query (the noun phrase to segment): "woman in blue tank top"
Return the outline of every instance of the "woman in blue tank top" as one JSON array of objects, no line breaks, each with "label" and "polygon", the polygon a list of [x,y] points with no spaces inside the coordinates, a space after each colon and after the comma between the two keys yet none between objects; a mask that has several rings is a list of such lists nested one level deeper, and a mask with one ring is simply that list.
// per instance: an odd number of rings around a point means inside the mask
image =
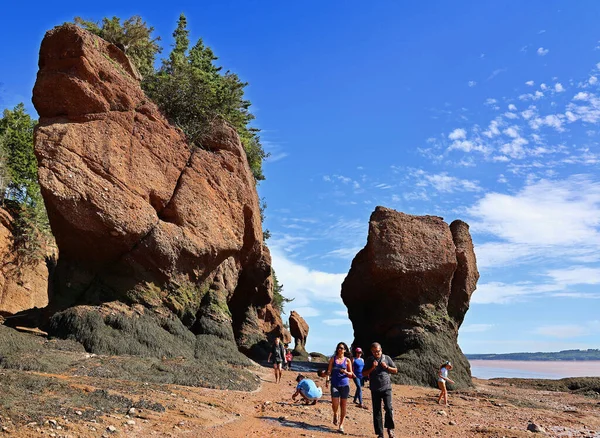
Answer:
[{"label": "woman in blue tank top", "polygon": [[338,407],[340,411],[339,424],[339,432],[344,433],[343,423],[346,416],[347,402],[350,390],[350,378],[354,377],[352,370],[352,364],[350,359],[345,354],[350,351],[345,343],[341,342],[337,345],[335,354],[330,359],[327,374],[329,376],[326,381],[327,386],[331,379],[331,391],[333,415],[333,424],[338,426]]}]

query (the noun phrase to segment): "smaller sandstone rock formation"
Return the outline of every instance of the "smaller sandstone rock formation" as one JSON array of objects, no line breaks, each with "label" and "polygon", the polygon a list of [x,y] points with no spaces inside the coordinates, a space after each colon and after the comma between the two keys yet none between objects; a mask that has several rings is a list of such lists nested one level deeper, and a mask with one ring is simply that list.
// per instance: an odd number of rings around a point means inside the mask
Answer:
[{"label": "smaller sandstone rock formation", "polygon": [[295,346],[293,352],[294,356],[308,357],[305,347],[309,330],[309,327],[305,320],[295,311],[290,311],[289,324],[291,334],[295,341]]},{"label": "smaller sandstone rock formation", "polygon": [[25,310],[45,307],[48,303],[48,287],[49,269],[46,261],[42,259],[24,264],[19,262],[18,257],[13,250],[12,217],[6,210],[0,208],[0,315],[7,316]]},{"label": "smaller sandstone rock formation", "polygon": [[470,365],[457,344],[458,330],[463,321],[479,277],[474,250],[467,223],[455,221],[449,226],[438,216],[412,216],[379,206],[371,215],[367,245],[354,258],[350,271],[343,284],[341,294],[354,328],[355,339],[353,345],[368,349],[372,341],[381,343],[386,354],[397,358],[399,369],[398,379],[401,383],[436,386],[436,377],[440,364],[449,359],[454,364],[453,377],[459,387],[471,385]]}]

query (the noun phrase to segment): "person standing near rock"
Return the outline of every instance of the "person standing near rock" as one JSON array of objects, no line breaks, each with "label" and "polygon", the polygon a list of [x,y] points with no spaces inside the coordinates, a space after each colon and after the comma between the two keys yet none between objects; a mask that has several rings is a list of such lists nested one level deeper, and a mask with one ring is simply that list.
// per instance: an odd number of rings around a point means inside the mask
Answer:
[{"label": "person standing near rock", "polygon": [[333,424],[338,426],[338,407],[340,411],[338,431],[343,434],[344,430],[343,424],[346,416],[347,406],[347,401],[350,391],[350,385],[349,378],[354,377],[351,360],[344,355],[350,350],[344,342],[337,343],[335,354],[330,358],[327,373],[328,377],[326,381],[326,387],[331,380],[331,392],[333,416]]},{"label": "person standing near rock", "polygon": [[[363,372],[363,376],[369,376],[372,401],[374,431],[379,438],[383,438],[383,425],[387,429],[389,438],[395,437],[394,431],[395,427],[393,414],[392,395],[392,390],[390,374],[395,374],[399,371],[390,357],[382,353],[382,348],[380,344],[376,342],[371,345],[371,352],[373,356],[368,358],[365,362],[365,366]],[[383,402],[385,413],[385,420],[382,426],[382,420],[381,403]]]},{"label": "person standing near rock", "polygon": [[362,373],[364,366],[364,360],[362,357],[362,350],[359,346],[355,350],[354,357],[352,363],[353,372],[355,376],[353,380],[356,386],[356,389],[354,397],[354,403],[358,403],[358,407],[367,409],[363,403],[362,388],[364,386],[364,382]]},{"label": "person standing near rock", "polygon": [[441,391],[440,395],[437,401],[439,405],[443,397],[444,401],[444,405],[448,406],[448,397],[447,393],[446,382],[456,383],[448,377],[448,373],[453,367],[450,361],[446,361],[445,363],[441,365],[438,374],[438,386]]},{"label": "person standing near rock", "polygon": [[282,374],[282,364],[286,364],[285,354],[285,350],[279,336],[276,338],[268,357],[268,362],[270,362],[273,356],[273,364],[276,384],[280,382]]}]

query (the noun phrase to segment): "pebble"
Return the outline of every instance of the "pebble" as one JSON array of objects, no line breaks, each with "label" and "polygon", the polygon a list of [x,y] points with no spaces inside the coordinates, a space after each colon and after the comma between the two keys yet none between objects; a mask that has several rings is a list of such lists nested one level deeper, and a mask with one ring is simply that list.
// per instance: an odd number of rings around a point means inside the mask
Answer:
[{"label": "pebble", "polygon": [[454,421],[450,421],[449,424],[450,425],[454,426],[454,425],[458,424]]},{"label": "pebble", "polygon": [[76,413],[75,414],[79,416],[81,416],[83,414],[82,411],[78,410],[74,412]]},{"label": "pebble", "polygon": [[443,416],[447,416],[448,414],[443,410],[441,410],[437,412],[437,414]]},{"label": "pebble", "polygon": [[117,431],[116,427],[115,427],[111,425],[110,425],[105,429],[108,431],[112,433],[115,433]]},{"label": "pebble", "polygon": [[136,409],[133,407],[131,407],[128,412],[129,415],[135,415],[136,413]]},{"label": "pebble", "polygon": [[527,430],[535,433],[545,433],[545,429],[542,427],[534,423],[529,423],[527,427]]},{"label": "pebble", "polygon": [[125,423],[129,426],[134,426],[136,424],[134,420],[129,420]]}]

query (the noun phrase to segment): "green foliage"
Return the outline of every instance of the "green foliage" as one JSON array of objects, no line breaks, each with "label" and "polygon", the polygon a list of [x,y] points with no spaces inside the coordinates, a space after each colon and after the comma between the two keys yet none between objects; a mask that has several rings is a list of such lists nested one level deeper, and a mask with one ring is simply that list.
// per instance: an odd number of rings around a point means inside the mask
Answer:
[{"label": "green foliage", "polygon": [[76,16],[74,20],[76,24],[102,38],[107,41],[116,45],[124,51],[132,61],[142,76],[150,75],[154,73],[154,63],[156,55],[162,51],[158,43],[160,37],[152,38],[153,27],[149,27],[142,19],[141,17],[136,15],[126,20],[121,25],[121,19],[115,16],[111,18],[103,18],[102,23],[84,20]]},{"label": "green foliage", "polygon": [[279,283],[276,275],[274,270],[272,270],[273,282],[273,307],[278,311],[285,314],[284,307],[285,304],[293,301],[295,299],[289,299],[283,296],[283,285]]},{"label": "green foliage", "polygon": [[0,164],[2,168],[0,175],[5,175],[3,197],[14,217],[13,230],[13,249],[17,254],[19,264],[29,264],[43,258],[46,254],[46,247],[52,240],[50,228],[37,177],[38,172],[37,161],[34,154],[33,137],[34,128],[37,122],[26,113],[24,105],[20,103],[12,110],[5,110],[0,121]]},{"label": "green foliage", "polygon": [[195,284],[182,276],[172,280],[166,296],[163,301],[167,307],[181,319],[185,322],[193,321],[197,312],[203,297],[208,291],[208,286]]},{"label": "green foliage", "polygon": [[6,161],[7,170],[10,180],[7,197],[21,202],[30,204],[38,200],[33,198],[39,191],[37,180],[37,162],[34,154],[33,143],[33,133],[36,122],[26,113],[24,104],[20,103],[12,110],[6,109],[0,122],[0,141]]},{"label": "green foliage", "polygon": [[201,38],[190,50],[186,16],[182,14],[179,19],[177,27],[173,35],[175,42],[168,59],[163,60],[162,68],[153,75],[146,77],[142,83],[145,92],[152,99],[171,122],[182,129],[190,142],[198,147],[202,147],[203,138],[207,133],[213,120],[221,116],[232,125],[238,132],[250,166],[256,181],[265,180],[262,170],[262,162],[267,156],[260,143],[259,130],[250,126],[254,116],[249,109],[252,103],[244,98],[244,89],[248,84],[241,81],[237,75],[229,71],[222,73],[221,68],[213,64],[217,59],[210,47],[205,46]]}]

